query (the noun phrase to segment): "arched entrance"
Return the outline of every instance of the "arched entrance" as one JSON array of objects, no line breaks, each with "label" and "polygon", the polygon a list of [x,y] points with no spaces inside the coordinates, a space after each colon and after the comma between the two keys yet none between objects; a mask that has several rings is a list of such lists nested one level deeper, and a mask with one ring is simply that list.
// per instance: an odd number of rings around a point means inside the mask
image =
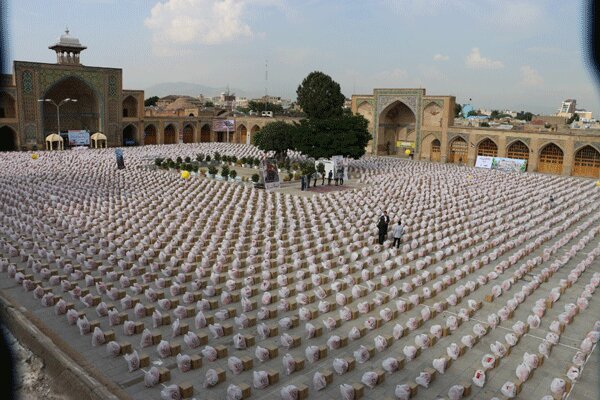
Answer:
[{"label": "arched entrance", "polygon": [[121,115],[125,118],[132,117],[137,117],[137,109],[138,103],[136,99],[132,96],[128,96],[124,99],[123,104],[123,115]]},{"label": "arched entrance", "polygon": [[437,162],[441,161],[441,144],[439,140],[435,139],[431,142],[430,161]]},{"label": "arched entrance", "polygon": [[477,148],[477,154],[478,156],[482,156],[497,157],[498,153],[498,148],[496,144],[491,139],[487,138],[480,142]]},{"label": "arched entrance", "polygon": [[461,137],[456,137],[450,144],[449,148],[448,161],[449,163],[460,164],[464,165],[467,161],[467,157],[468,149],[466,141]]},{"label": "arched entrance", "polygon": [[17,141],[16,132],[11,128],[7,126],[3,126],[0,130],[0,152],[13,151],[17,150]]},{"label": "arched entrance", "polygon": [[519,140],[517,140],[508,146],[507,151],[507,158],[526,160],[527,161],[526,168],[528,168],[530,150],[526,144]]},{"label": "arched entrance", "polygon": [[[51,99],[54,103],[58,104],[65,99],[76,99],[76,102],[69,101],[62,104],[59,109],[60,123],[60,128],[61,132],[65,132],[69,130],[87,130],[91,132],[95,132],[100,130],[99,122],[100,116],[98,99],[94,91],[87,83],[80,79],[75,77],[68,77],[58,82],[49,89],[42,98]],[[53,104],[49,102],[43,102],[43,117],[42,117],[44,133],[58,132],[57,107]]]},{"label": "arched entrance", "polygon": [[254,136],[260,129],[261,128],[257,125],[255,125],[251,128],[250,133],[250,137],[248,141],[249,144],[252,144],[252,139],[253,141]]},{"label": "arched entrance", "polygon": [[16,110],[15,101],[13,97],[9,94],[5,92],[0,92],[0,118],[16,118]]},{"label": "arched entrance", "polygon": [[588,145],[576,151],[574,159],[573,175],[576,176],[599,178],[600,176],[600,152],[590,145]]},{"label": "arched entrance", "polygon": [[240,143],[245,144],[247,140],[247,128],[243,124],[239,126],[238,130],[240,134],[239,136],[240,140]]},{"label": "arched entrance", "polygon": [[210,132],[210,125],[208,124],[206,124],[201,127],[201,134],[200,141],[203,142],[209,142],[211,141]]},{"label": "arched entrance", "polygon": [[547,173],[557,174],[561,174],[563,169],[563,158],[564,154],[562,150],[556,145],[554,143],[550,143],[543,148],[540,153],[539,163],[538,168],[538,172]]},{"label": "arched entrance", "polygon": [[122,141],[123,146],[134,146],[138,144],[137,141],[137,130],[135,126],[130,124],[123,130],[123,143]]},{"label": "arched entrance", "polygon": [[188,124],[184,126],[183,131],[183,142],[186,143],[194,143],[194,129],[192,125]]},{"label": "arched entrance", "polygon": [[144,144],[147,145],[153,145],[157,144],[157,130],[155,126],[153,125],[149,125],[145,128],[144,133]]},{"label": "arched entrance", "polygon": [[[397,154],[396,142],[400,141],[415,142],[415,130],[416,118],[413,112],[407,105],[400,101],[395,101],[383,110],[379,117],[378,138],[378,154]],[[403,149],[399,149],[403,152],[399,153],[404,155]]]},{"label": "arched entrance", "polygon": [[171,124],[170,124],[164,128],[164,144],[176,144],[177,142],[177,135],[176,128]]}]

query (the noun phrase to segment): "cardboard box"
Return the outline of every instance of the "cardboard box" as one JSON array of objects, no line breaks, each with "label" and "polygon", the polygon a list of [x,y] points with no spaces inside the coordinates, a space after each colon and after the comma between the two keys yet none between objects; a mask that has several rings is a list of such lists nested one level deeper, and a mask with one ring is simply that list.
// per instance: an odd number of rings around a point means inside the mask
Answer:
[{"label": "cardboard box", "polygon": [[174,356],[175,356],[181,352],[181,345],[178,343],[172,343],[170,346],[171,355]]},{"label": "cardboard box", "polygon": [[385,371],[381,369],[377,369],[374,371],[377,375],[377,385],[379,385],[383,383],[385,379]]},{"label": "cardboard box", "polygon": [[97,320],[92,320],[94,321],[90,321],[89,324],[90,328],[89,333],[92,333],[96,327],[100,328],[100,322]]},{"label": "cardboard box", "polygon": [[364,395],[364,387],[363,385],[358,383],[353,383],[352,386],[354,390],[355,397],[353,398],[356,400],[361,399]]},{"label": "cardboard box", "polygon": [[159,344],[162,339],[162,335],[161,332],[157,331],[156,331],[152,333],[152,344],[155,345]]},{"label": "cardboard box", "polygon": [[191,383],[187,382],[178,383],[180,394],[182,398],[187,398],[192,397],[193,393],[193,386]]},{"label": "cardboard box", "polygon": [[355,367],[356,363],[355,359],[352,357],[345,357],[344,359],[348,364],[348,368],[347,372],[348,372],[352,371]]},{"label": "cardboard box", "polygon": [[194,369],[198,369],[202,367],[202,359],[199,354],[195,354],[190,357],[191,359],[191,367],[194,371]]},{"label": "cardboard box", "polygon": [[251,370],[253,367],[253,359],[247,356],[244,356],[240,358],[243,368],[244,371],[249,370]]},{"label": "cardboard box", "polygon": [[217,372],[218,379],[218,383],[221,383],[225,381],[226,379],[226,373],[223,369],[219,368],[215,368],[216,374]]},{"label": "cardboard box", "polygon": [[295,371],[299,371],[304,369],[305,363],[305,359],[303,358],[294,358],[295,368],[294,372]]},{"label": "cardboard box", "polygon": [[128,342],[119,342],[120,348],[120,354],[123,355],[131,353],[133,351],[132,349],[132,345]]},{"label": "cardboard box", "polygon": [[326,370],[322,372],[323,377],[324,377],[327,384],[331,384],[333,381],[333,371],[329,370]]},{"label": "cardboard box", "polygon": [[151,316],[155,310],[155,307],[152,305],[145,305],[145,315],[147,316]]},{"label": "cardboard box", "polygon": [[246,341],[246,345],[247,347],[251,347],[255,345],[255,337],[252,335],[244,335],[245,341]]},{"label": "cardboard box", "polygon": [[140,368],[144,368],[148,367],[150,363],[150,359],[148,355],[146,354],[140,354],[139,358],[140,360],[139,366]]},{"label": "cardboard box", "polygon": [[279,374],[277,371],[273,370],[269,370],[267,371],[268,375],[269,385],[272,385],[278,382],[279,380]]},{"label": "cardboard box", "polygon": [[244,383],[241,383],[237,386],[239,386],[242,392],[242,399],[246,399],[250,397],[251,397],[251,387],[248,385]]},{"label": "cardboard box", "polygon": [[298,393],[298,400],[304,400],[308,398],[309,394],[309,389],[306,385],[302,384],[298,384],[300,385],[297,385]]},{"label": "cardboard box", "polygon": [[227,357],[228,353],[228,348],[222,345],[219,345],[214,347],[217,352],[217,356],[219,359],[222,358]]},{"label": "cardboard box", "polygon": [[276,358],[278,355],[278,349],[276,346],[272,345],[265,345],[265,348],[268,350],[269,354],[269,358],[272,359]]},{"label": "cardboard box", "polygon": [[104,333],[105,342],[107,343],[115,340],[115,333],[113,330],[109,330],[102,333]]},{"label": "cardboard box", "polygon": [[319,359],[323,359],[327,357],[327,346],[325,345],[321,345],[323,346],[319,346]]},{"label": "cardboard box", "polygon": [[415,382],[411,382],[410,384],[409,382],[410,394],[410,398],[414,398],[417,394],[418,390],[418,386]]},{"label": "cardboard box", "polygon": [[166,368],[162,367],[160,368],[159,369],[159,383],[163,383],[170,380],[170,370]]}]

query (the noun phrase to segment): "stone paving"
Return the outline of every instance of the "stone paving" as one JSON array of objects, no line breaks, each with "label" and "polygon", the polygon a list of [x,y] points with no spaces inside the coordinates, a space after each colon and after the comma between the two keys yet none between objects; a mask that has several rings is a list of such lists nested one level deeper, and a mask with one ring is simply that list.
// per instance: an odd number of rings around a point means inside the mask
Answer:
[{"label": "stone paving", "polygon": [[[116,170],[112,151],[44,153],[35,161],[26,153],[2,154],[0,167],[0,289],[35,316],[133,399],[157,399],[170,388],[179,396],[201,399],[248,398],[382,399],[402,398],[406,387],[416,399],[459,398],[487,399],[508,397],[500,390],[508,381],[521,388],[516,398],[541,399],[545,396],[590,400],[599,398],[597,345],[583,352],[584,362],[573,360],[587,334],[599,328],[600,303],[594,291],[600,280],[600,188],[591,180],[533,174],[515,175],[455,166],[373,157],[351,163],[349,190],[315,194],[287,188],[269,193],[245,185],[193,177],[185,182],[174,172],[147,168],[153,156],[187,156],[214,151],[239,156],[257,152],[252,146],[195,144],[126,149],[126,170]],[[406,224],[401,249],[378,245],[376,223],[382,209]],[[484,387],[477,387],[471,379],[497,340],[508,350],[487,370]],[[537,355],[538,364],[521,384],[515,372],[525,353]],[[570,383],[562,396],[550,390],[556,377]],[[141,363],[130,372],[124,356],[135,351]],[[566,378],[567,370],[575,364],[584,364],[580,378]],[[254,372],[268,375],[265,388],[255,382]],[[160,371],[160,382],[149,382],[153,366]],[[444,372],[432,368],[443,357],[446,364]],[[178,364],[177,354],[191,356]],[[553,193],[556,202],[548,204],[548,193]],[[428,384],[418,375],[432,376]],[[284,365],[288,353],[294,362]],[[458,353],[448,352],[454,342]],[[544,343],[547,356],[539,355]],[[349,363],[344,373],[335,371]],[[285,366],[297,369],[288,375]],[[218,381],[211,385],[214,370]]]}]

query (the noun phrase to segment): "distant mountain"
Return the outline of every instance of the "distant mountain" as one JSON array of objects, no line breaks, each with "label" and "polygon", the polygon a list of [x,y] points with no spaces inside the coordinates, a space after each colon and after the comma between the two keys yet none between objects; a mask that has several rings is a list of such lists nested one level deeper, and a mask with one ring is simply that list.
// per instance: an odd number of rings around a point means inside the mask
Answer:
[{"label": "distant mountain", "polygon": [[[187,95],[196,97],[201,94],[207,97],[219,96],[222,93],[227,91],[227,87],[219,87],[217,88],[189,82],[166,82],[153,85],[145,89],[145,97],[157,96],[162,97],[168,95]],[[237,88],[229,88],[230,93],[234,93],[237,97],[254,97],[254,94]]]}]

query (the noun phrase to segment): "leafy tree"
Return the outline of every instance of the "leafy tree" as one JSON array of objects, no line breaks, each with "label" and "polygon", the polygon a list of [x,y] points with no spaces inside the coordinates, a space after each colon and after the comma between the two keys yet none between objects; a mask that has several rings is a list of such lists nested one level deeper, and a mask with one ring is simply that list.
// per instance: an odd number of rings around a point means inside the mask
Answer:
[{"label": "leafy tree", "polygon": [[492,110],[490,115],[490,119],[495,119],[499,118],[500,113],[499,112],[498,110]]},{"label": "leafy tree", "polygon": [[223,165],[221,171],[221,176],[225,179],[227,179],[230,173],[230,170],[228,166],[227,165]]},{"label": "leafy tree", "polygon": [[455,103],[455,117],[460,117],[461,115],[462,109],[462,105],[458,103]]},{"label": "leafy tree", "polygon": [[231,170],[229,173],[229,176],[231,179],[235,179],[237,175],[237,172],[235,170]]},{"label": "leafy tree", "polygon": [[145,98],[144,105],[145,107],[154,106],[156,105],[159,98],[158,96],[153,96],[146,99]]},{"label": "leafy tree", "polygon": [[477,111],[473,110],[472,110],[468,112],[467,116],[475,116],[479,115]]},{"label": "leafy tree", "polygon": [[316,159],[321,158],[330,158],[334,155],[340,155],[357,159],[365,154],[365,148],[371,138],[371,135],[368,130],[368,121],[361,115],[342,115],[334,118],[324,119],[309,119],[301,120],[297,127],[294,139],[294,148],[300,152]]},{"label": "leafy tree", "polygon": [[322,119],[340,116],[342,113],[342,108],[346,97],[341,92],[340,85],[329,76],[319,71],[316,71],[309,74],[298,87],[296,92],[298,103],[310,119],[315,118]]},{"label": "leafy tree", "polygon": [[252,182],[256,183],[258,182],[260,178],[259,174],[254,173],[251,177]]},{"label": "leafy tree", "polygon": [[480,125],[480,127],[490,127],[490,124],[489,123],[484,121],[484,123],[483,121]]},{"label": "leafy tree", "polygon": [[531,121],[533,116],[534,115],[530,112],[527,112],[521,111],[519,112],[518,112],[515,118],[520,120]]},{"label": "leafy tree", "polygon": [[262,111],[273,111],[274,114],[279,115],[283,114],[284,111],[282,106],[280,105],[269,102],[263,102],[252,100],[248,101],[248,108],[253,111],[259,113]]},{"label": "leafy tree", "polygon": [[275,151],[275,156],[280,162],[285,158],[288,149],[293,149],[294,147],[293,143],[294,133],[296,129],[294,125],[281,121],[275,121],[268,124],[253,135],[253,143],[260,149],[266,152],[271,151]]},{"label": "leafy tree", "polygon": [[579,121],[579,115],[574,113],[566,122],[568,124],[570,124],[574,122],[575,121]]},{"label": "leafy tree", "polygon": [[204,105],[206,107],[214,107],[214,103],[212,101],[208,100],[207,100]]}]

